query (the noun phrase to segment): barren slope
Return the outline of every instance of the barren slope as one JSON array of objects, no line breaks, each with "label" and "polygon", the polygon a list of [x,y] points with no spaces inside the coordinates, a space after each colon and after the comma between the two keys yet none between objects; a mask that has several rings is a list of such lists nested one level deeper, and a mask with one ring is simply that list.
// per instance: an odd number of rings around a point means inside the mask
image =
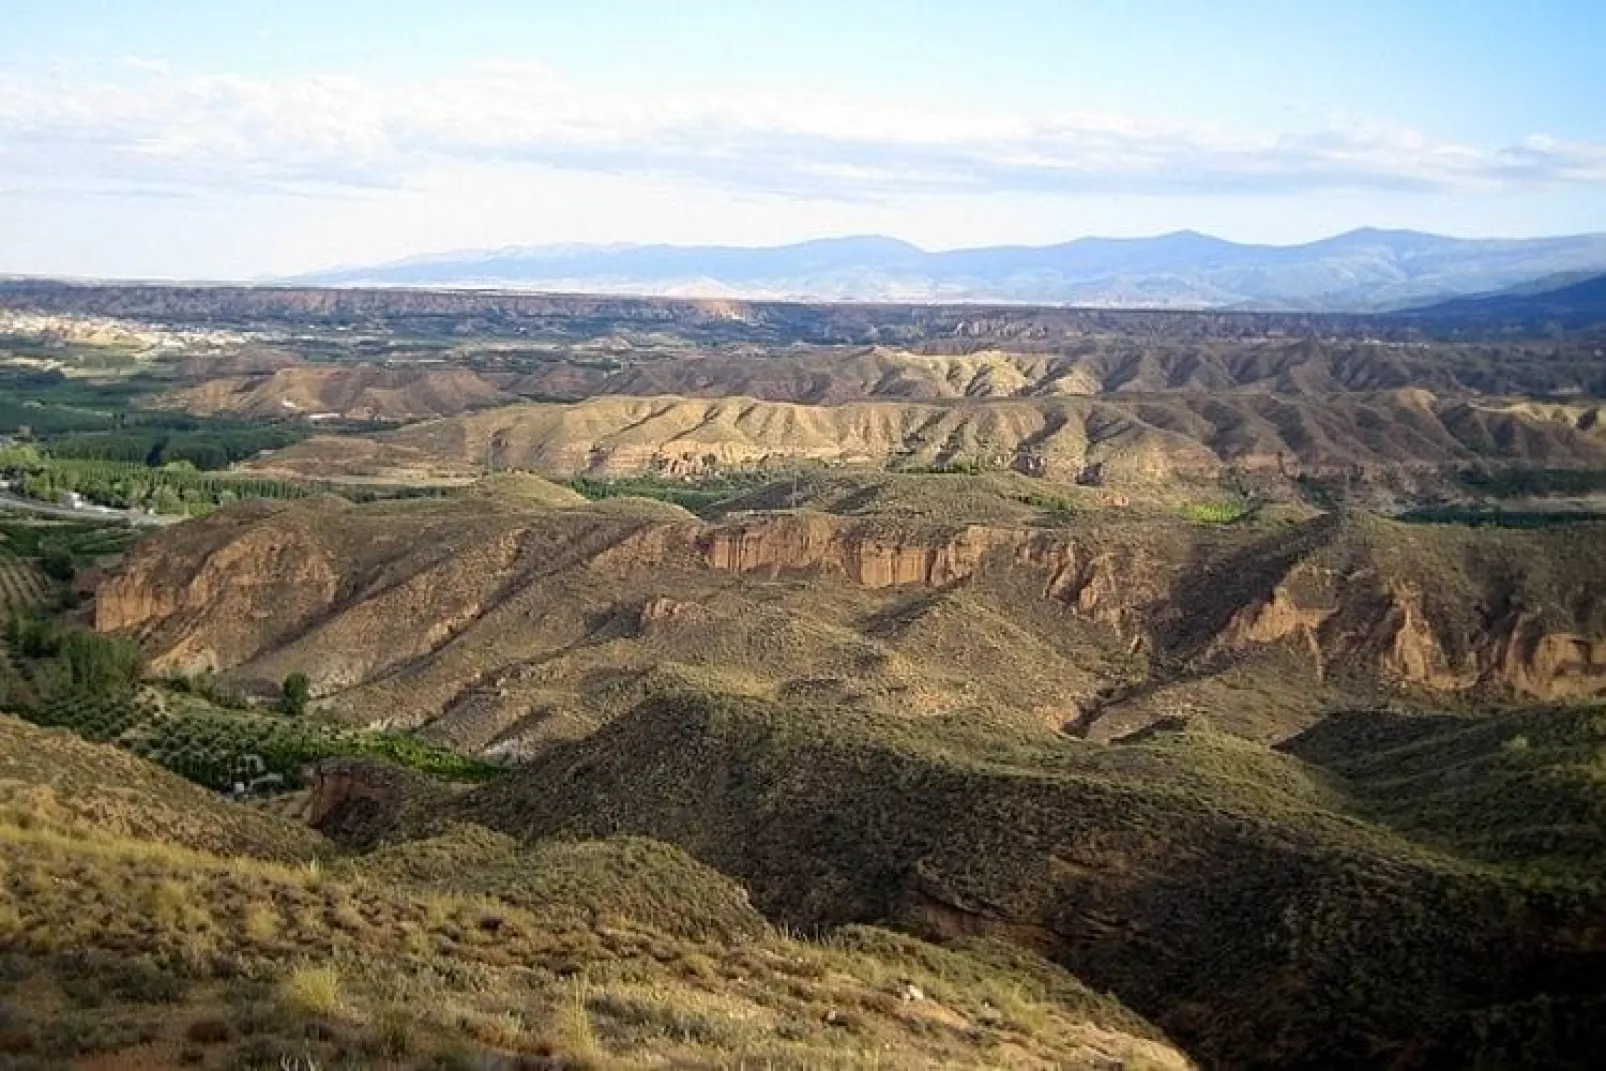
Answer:
[{"label": "barren slope", "polygon": [[295,365],[264,375],[227,375],[169,393],[156,400],[155,405],[205,416],[220,415],[266,419],[321,415],[356,420],[412,421],[458,414],[512,400],[470,370],[462,368],[383,368],[367,365],[338,367]]},{"label": "barren slope", "polygon": [[582,397],[598,393],[624,395],[746,396],[771,401],[830,404],[874,398],[924,400],[1174,392],[1267,391],[1298,396],[1418,388],[1448,395],[1559,395],[1606,396],[1606,369],[1587,347],[1561,345],[1444,343],[1425,345],[1301,338],[1252,339],[1236,342],[1183,342],[1161,337],[1094,337],[1067,342],[1044,352],[985,346],[904,349],[892,346],[726,353],[642,360],[607,375],[566,364],[503,381],[507,390],[532,395]]},{"label": "barren slope", "polygon": [[513,406],[407,427],[369,441],[313,439],[264,458],[255,467],[321,477],[346,474],[414,476],[422,472],[465,474],[493,467],[530,469],[546,474],[696,473],[804,462],[875,467],[967,463],[1069,479],[1095,470],[1112,486],[1218,475],[1226,467],[1274,477],[1355,473],[1382,478],[1480,462],[1519,462],[1547,466],[1606,466],[1606,429],[1598,404],[1442,399],[1422,389],[1298,398],[1263,394],[1066,398],[941,404],[874,401],[825,406],[763,402],[748,398],[598,397],[580,403]]},{"label": "barren slope", "polygon": [[232,804],[117,750],[31,729],[0,714],[0,943],[6,952],[0,1062],[17,1068],[818,1066],[951,1067],[1093,1068],[1132,1064],[1181,1071],[1192,1064],[1142,1019],[1042,960],[990,943],[947,950],[885,931],[857,927],[817,944],[783,937],[756,915],[743,888],[673,847],[632,837],[523,847],[483,829],[459,826],[429,840],[390,847],[372,856],[334,859],[318,834]]}]

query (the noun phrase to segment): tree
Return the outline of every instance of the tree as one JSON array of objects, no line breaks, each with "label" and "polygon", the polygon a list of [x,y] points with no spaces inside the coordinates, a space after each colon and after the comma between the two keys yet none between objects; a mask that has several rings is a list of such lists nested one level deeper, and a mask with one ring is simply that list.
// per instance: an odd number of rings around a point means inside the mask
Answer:
[{"label": "tree", "polygon": [[286,715],[299,716],[305,714],[310,695],[310,682],[305,673],[295,672],[286,677],[282,684],[279,708]]},{"label": "tree", "polygon": [[70,582],[76,575],[75,562],[72,554],[64,547],[53,545],[42,548],[40,563],[41,568],[48,576],[62,582]]},{"label": "tree", "polygon": [[72,629],[61,633],[58,658],[63,665],[73,688],[77,691],[94,695],[127,695],[133,691],[142,676],[143,659],[139,649],[131,640],[103,636],[82,630]]}]

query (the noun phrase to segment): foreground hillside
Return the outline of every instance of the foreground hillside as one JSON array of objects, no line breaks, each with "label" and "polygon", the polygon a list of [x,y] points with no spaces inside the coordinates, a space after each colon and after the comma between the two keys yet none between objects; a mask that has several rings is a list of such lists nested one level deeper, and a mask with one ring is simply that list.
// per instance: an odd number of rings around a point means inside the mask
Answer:
[{"label": "foreground hillside", "polygon": [[462,498],[350,504],[338,499],[243,503],[147,540],[98,592],[96,627],[140,640],[158,672],[211,670],[262,694],[301,671],[330,710],[358,722],[417,728],[467,749],[522,754],[548,740],[584,734],[662,687],[686,687],[919,716],[971,709],[1102,738],[1128,733],[1178,708],[1200,710],[1248,737],[1277,740],[1310,725],[1324,710],[1394,694],[1436,703],[1566,698],[1606,692],[1606,542],[1597,523],[1525,531],[1400,524],[1371,516],[1268,514],[1227,525],[1202,523],[1157,505],[1110,506],[1106,491],[1071,488],[1044,498],[1041,482],[1017,477],[882,476],[785,481],[730,501],[708,522],[665,504],[624,498],[591,503],[535,478],[503,477]]},{"label": "foreground hillside", "polygon": [[78,742],[0,716],[0,942],[5,950],[0,1050],[7,1067],[569,1067],[655,1066],[888,1067],[1186,1067],[1189,1063],[1141,1019],[1046,963],[990,941],[943,949],[883,931],[855,927],[819,944],[783,938],[752,911],[741,888],[665,844],[622,839],[524,849],[483,829],[464,827],[369,856],[340,858],[316,835],[229,803],[113,749]]},{"label": "foreground hillside", "polygon": [[[501,782],[428,808],[391,809],[398,821],[378,835],[405,840],[464,816],[525,840],[624,834],[665,839],[744,883],[768,917],[806,928],[875,921],[946,942],[997,937],[1055,960],[1150,1015],[1207,1065],[1226,1067],[1582,1066],[1602,1040],[1602,822],[1606,808],[1598,767],[1606,741],[1602,710],[1543,710],[1499,720],[1356,714],[1292,742],[1283,754],[1201,727],[1164,729],[1109,746],[969,716],[914,722],[839,709],[682,695],[652,699],[586,740],[555,749]],[[324,827],[343,837],[362,813],[344,802],[364,798],[362,772],[348,770],[324,784]],[[359,831],[375,836],[373,807]]]}]

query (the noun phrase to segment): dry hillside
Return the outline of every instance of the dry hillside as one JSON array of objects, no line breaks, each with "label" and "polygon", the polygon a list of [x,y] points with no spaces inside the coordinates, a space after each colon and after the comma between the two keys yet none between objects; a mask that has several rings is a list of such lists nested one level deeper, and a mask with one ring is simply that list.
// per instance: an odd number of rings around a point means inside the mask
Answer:
[{"label": "dry hillside", "polygon": [[1123,393],[1267,391],[1280,394],[1311,395],[1420,388],[1446,395],[1561,395],[1606,396],[1606,368],[1585,348],[1478,344],[1401,345],[1381,342],[1279,338],[1187,343],[1156,337],[1090,336],[1040,351],[992,347],[907,349],[894,347],[745,350],[635,361],[608,375],[566,362],[505,381],[506,390],[533,395],[582,397],[597,394],[715,397],[746,396],[768,401],[832,404],[877,398],[931,401],[944,399],[1034,397]]},{"label": "dry hillside", "polygon": [[1183,1069],[1191,1064],[1143,1020],[1050,964],[991,942],[946,949],[883,931],[856,927],[817,944],[782,937],[755,913],[742,888],[669,845],[637,838],[521,845],[479,827],[458,825],[425,840],[342,858],[317,834],[231,803],[109,746],[89,745],[0,716],[0,945],[5,949],[0,1061],[11,1068],[468,1067],[768,1066],[1093,1068],[1120,1065]]},{"label": "dry hillside", "polygon": [[512,400],[466,368],[449,368],[291,365],[264,375],[224,375],[164,395],[154,404],[203,416],[224,416],[261,419],[331,415],[350,420],[413,421],[454,415]]},{"label": "dry hillside", "polygon": [[[1294,751],[1350,759],[1327,769],[1209,730],[1161,731],[1109,746],[967,718],[914,723],[829,708],[677,696],[646,703],[587,740],[556,749],[513,776],[461,799],[461,812],[522,838],[620,832],[664,838],[744,881],[769,916],[805,926],[873,919],[939,939],[998,936],[1047,955],[1151,1015],[1208,1067],[1583,1066],[1600,1041],[1601,979],[1601,781],[1586,771],[1600,761],[1606,726],[1599,710],[1540,710],[1506,720],[1357,715]],[[1540,883],[1468,856],[1554,866],[1554,880]],[[1529,805],[1513,814],[1514,793]]]},{"label": "dry hillside", "polygon": [[[286,504],[245,503],[163,533],[138,547],[96,598],[97,627],[139,638],[159,671],[213,669],[266,692],[292,671],[305,671],[328,706],[354,720],[416,728],[471,749],[525,752],[547,738],[579,735],[661,689],[680,687],[922,715],[972,708],[1101,737],[1131,731],[1177,708],[1204,710],[1247,736],[1278,739],[1355,697],[1402,690],[1427,697],[1558,698],[1606,691],[1606,541],[1594,523],[1530,532],[1396,524],[1369,516],[1270,516],[1229,525],[1199,524],[1156,508],[1099,509],[1096,489],[1045,503],[1028,479],[900,476],[777,484],[708,524],[670,505],[625,498],[585,504],[566,490],[354,505],[330,498]],[[765,509],[766,499],[793,499],[802,509]]]},{"label": "dry hillside", "polygon": [[520,405],[415,425],[373,439],[314,439],[282,450],[254,467],[309,476],[465,474],[491,466],[560,474],[698,473],[804,462],[871,467],[970,464],[1069,479],[1095,472],[1112,486],[1215,477],[1229,467],[1273,479],[1302,475],[1402,476],[1479,462],[1518,462],[1551,467],[1606,467],[1606,427],[1595,404],[1446,399],[1418,389],[1376,393],[1293,399],[1269,394],[1067,398],[940,404],[875,401],[822,406],[764,402],[748,398],[596,397],[580,403]]}]

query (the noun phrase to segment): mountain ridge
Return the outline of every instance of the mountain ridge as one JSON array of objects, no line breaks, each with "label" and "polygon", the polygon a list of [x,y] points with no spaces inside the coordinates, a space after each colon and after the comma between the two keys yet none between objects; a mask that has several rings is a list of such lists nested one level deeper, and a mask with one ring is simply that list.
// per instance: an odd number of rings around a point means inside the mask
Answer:
[{"label": "mountain ridge", "polygon": [[1293,246],[1239,243],[1189,230],[1136,238],[1083,237],[1046,246],[1005,245],[932,251],[889,236],[856,235],[763,247],[654,244],[563,244],[462,251],[310,273],[282,281],[308,285],[485,286],[627,294],[793,300],[1014,302],[1118,307],[1372,311],[1402,308],[1518,286],[1551,274],[1606,269],[1606,233],[1524,239],[1462,239],[1415,231],[1362,228]]}]

